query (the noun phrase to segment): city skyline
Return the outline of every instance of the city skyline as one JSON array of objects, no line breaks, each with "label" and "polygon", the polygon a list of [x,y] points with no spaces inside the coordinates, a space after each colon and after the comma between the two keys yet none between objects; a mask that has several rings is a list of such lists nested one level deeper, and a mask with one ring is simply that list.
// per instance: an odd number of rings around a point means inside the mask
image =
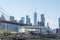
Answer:
[{"label": "city skyline", "polygon": [[[0,6],[4,9],[10,14],[14,16],[16,20],[17,18],[19,21],[22,16],[25,17],[26,15],[30,15],[29,16],[31,19],[32,24],[33,22],[33,15],[36,10],[37,14],[37,18],[39,19],[36,19],[40,21],[40,14],[44,14],[45,16],[45,20],[47,23],[48,21],[50,26],[53,30],[53,28],[58,28],[58,19],[60,16],[59,12],[60,14],[59,9],[60,11],[60,4],[59,6],[60,2],[59,0],[0,0]],[[45,25],[46,25],[46,24],[45,23]]]}]

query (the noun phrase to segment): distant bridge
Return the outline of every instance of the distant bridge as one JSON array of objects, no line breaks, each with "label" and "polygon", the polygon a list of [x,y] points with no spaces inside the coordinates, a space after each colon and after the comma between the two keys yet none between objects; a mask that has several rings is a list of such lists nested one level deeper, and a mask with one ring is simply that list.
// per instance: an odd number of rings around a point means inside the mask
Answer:
[{"label": "distant bridge", "polygon": [[28,24],[24,24],[11,21],[1,20],[0,19],[0,23],[5,23],[17,25],[24,26],[26,26]]},{"label": "distant bridge", "polygon": [[[26,24],[22,24],[23,23],[13,22],[13,21],[7,21],[7,20],[3,20],[3,18],[2,19],[0,19],[0,23],[16,24],[15,25],[26,26]],[[8,20],[10,16],[7,16],[10,15],[6,10],[3,9],[1,6],[0,9],[1,9],[0,12],[1,13],[0,15],[2,16],[5,15],[6,17],[8,17]],[[2,12],[1,10],[3,10]],[[6,14],[5,13],[6,13]],[[8,15],[7,15],[8,14]]]}]

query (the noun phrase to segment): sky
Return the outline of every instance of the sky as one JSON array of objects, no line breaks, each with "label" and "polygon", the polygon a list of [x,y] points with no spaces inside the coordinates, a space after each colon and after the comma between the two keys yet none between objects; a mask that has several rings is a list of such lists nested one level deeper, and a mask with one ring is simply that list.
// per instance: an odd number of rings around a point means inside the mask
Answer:
[{"label": "sky", "polygon": [[[25,17],[26,18],[26,15],[30,15],[29,16],[31,19],[31,23],[35,22],[33,20],[33,15],[36,10],[37,14],[38,21],[42,20],[40,18],[41,14],[44,14],[45,18],[45,23],[47,24],[48,21],[50,28],[54,29],[57,28],[58,28],[58,19],[60,16],[60,0],[0,0],[0,7],[2,7],[4,10],[8,12],[7,14],[6,12],[6,14],[14,16],[16,20],[20,20],[21,17]],[[0,8],[0,12],[1,10],[4,11]],[[25,22],[26,20],[25,18]]]}]

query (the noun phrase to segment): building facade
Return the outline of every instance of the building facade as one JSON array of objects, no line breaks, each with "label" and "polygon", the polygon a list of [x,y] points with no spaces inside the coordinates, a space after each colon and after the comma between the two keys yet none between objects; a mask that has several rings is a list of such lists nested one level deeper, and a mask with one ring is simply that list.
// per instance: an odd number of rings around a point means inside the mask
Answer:
[{"label": "building facade", "polygon": [[[0,26],[1,24],[0,28],[3,30],[6,30],[6,23],[1,23]],[[3,14],[0,18],[0,20],[5,20],[5,16]]]},{"label": "building facade", "polygon": [[44,14],[41,14],[41,20],[40,24],[43,26],[45,26],[45,19]]},{"label": "building facade", "polygon": [[35,11],[34,16],[34,24],[36,27],[37,23],[37,13]]},{"label": "building facade", "polygon": [[24,17],[20,17],[22,18],[20,19],[19,23],[24,24]]},{"label": "building facade", "polygon": [[27,14],[26,19],[26,24],[29,25],[31,24],[29,16]]},{"label": "building facade", "polygon": [[28,33],[31,32],[42,34],[47,34],[46,27],[40,26],[42,27],[36,26],[20,26],[19,33],[23,33],[22,32],[26,34],[30,34]]},{"label": "building facade", "polygon": [[[11,32],[18,32],[18,25],[11,24],[7,24],[7,30]],[[13,16],[10,16],[10,21],[14,22],[18,22],[17,21],[16,19],[15,21]]]},{"label": "building facade", "polygon": [[60,28],[60,17],[58,21],[59,25],[59,30]]}]

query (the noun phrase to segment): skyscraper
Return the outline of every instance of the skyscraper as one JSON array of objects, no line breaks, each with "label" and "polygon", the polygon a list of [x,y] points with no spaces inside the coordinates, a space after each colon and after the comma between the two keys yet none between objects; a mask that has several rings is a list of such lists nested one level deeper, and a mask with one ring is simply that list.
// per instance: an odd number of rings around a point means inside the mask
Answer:
[{"label": "skyscraper", "polygon": [[37,25],[37,13],[35,11],[34,16],[34,25]]},{"label": "skyscraper", "polygon": [[60,28],[60,17],[58,23],[59,21],[59,30]]},{"label": "skyscraper", "polygon": [[[12,32],[18,32],[18,25],[13,25],[12,23]],[[17,23],[17,20],[15,20],[13,21]]]},{"label": "skyscraper", "polygon": [[10,16],[10,21],[14,21],[14,17],[12,16]]},{"label": "skyscraper", "polygon": [[[14,24],[8,24],[7,29],[7,30],[12,32],[13,30],[12,31],[13,25]],[[12,16],[10,16],[10,21],[13,21],[14,23],[14,17]]]},{"label": "skyscraper", "polygon": [[5,17],[2,15],[1,19],[4,20],[5,20]]},{"label": "skyscraper", "polygon": [[[1,23],[1,28],[2,30],[6,30],[6,23]],[[1,20],[5,20],[5,16],[3,14],[1,17]]]},{"label": "skyscraper", "polygon": [[20,21],[18,22],[24,24],[24,17],[21,17]]},{"label": "skyscraper", "polygon": [[51,29],[50,28],[49,23],[47,23],[47,32],[48,34],[51,33]]},{"label": "skyscraper", "polygon": [[45,25],[45,19],[44,14],[41,14],[41,22],[44,27]]},{"label": "skyscraper", "polygon": [[59,28],[56,29],[56,33],[59,33],[60,35],[60,19],[59,17],[58,22]]},{"label": "skyscraper", "polygon": [[44,14],[41,14],[41,22],[45,22]]},{"label": "skyscraper", "polygon": [[[7,29],[9,31],[14,32],[18,32],[18,25],[10,24],[8,24]],[[10,16],[10,21],[14,22],[18,22],[17,21],[16,19],[15,21],[13,16]]]},{"label": "skyscraper", "polygon": [[30,25],[30,19],[28,15],[26,17],[26,24]]}]

